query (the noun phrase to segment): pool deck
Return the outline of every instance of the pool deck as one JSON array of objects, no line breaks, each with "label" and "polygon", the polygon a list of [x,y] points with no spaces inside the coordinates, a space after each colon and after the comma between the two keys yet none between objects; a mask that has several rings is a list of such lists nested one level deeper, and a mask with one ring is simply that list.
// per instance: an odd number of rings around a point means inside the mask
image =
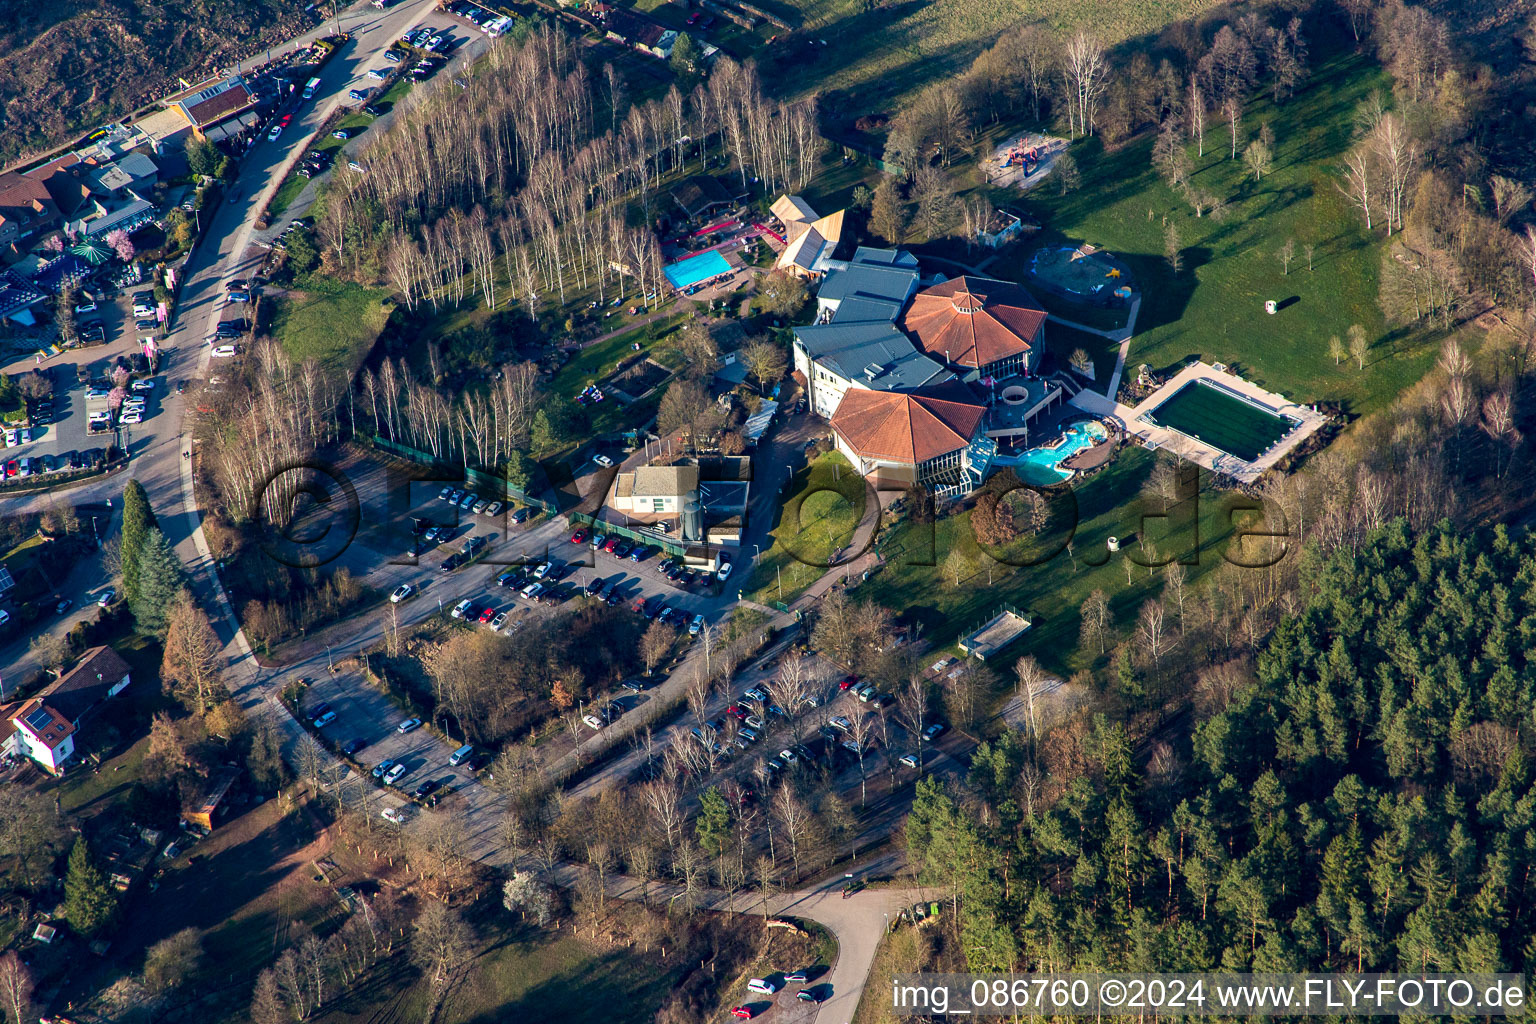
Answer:
[{"label": "pool deck", "polygon": [[[1289,452],[1318,430],[1326,421],[1326,416],[1203,362],[1197,362],[1186,367],[1133,409],[1093,391],[1085,390],[1072,398],[1070,404],[1092,414],[1111,418],[1150,449],[1164,448],[1213,472],[1225,475],[1245,484],[1252,484]],[[1179,432],[1151,422],[1143,417],[1187,384],[1196,380],[1206,380],[1239,394],[1278,414],[1292,417],[1300,422],[1270,450],[1251,462],[1239,459]]]}]

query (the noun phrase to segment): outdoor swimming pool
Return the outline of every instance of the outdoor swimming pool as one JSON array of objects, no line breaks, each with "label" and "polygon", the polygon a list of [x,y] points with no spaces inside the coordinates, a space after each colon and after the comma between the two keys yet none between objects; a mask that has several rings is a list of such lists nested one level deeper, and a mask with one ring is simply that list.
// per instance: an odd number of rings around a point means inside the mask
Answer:
[{"label": "outdoor swimming pool", "polygon": [[1033,448],[1013,456],[998,456],[992,464],[1002,467],[1014,467],[1021,482],[1035,486],[1048,486],[1066,481],[1074,475],[1074,470],[1060,468],[1059,464],[1068,457],[1108,437],[1107,429],[1096,420],[1069,427],[1061,440],[1053,445]]},{"label": "outdoor swimming pool", "polygon": [[664,268],[665,276],[674,287],[682,289],[716,276],[731,273],[732,267],[717,250],[711,250],[677,262]]},{"label": "outdoor swimming pool", "polygon": [[1143,416],[1145,420],[1177,431],[1245,461],[1252,462],[1283,438],[1293,426],[1292,421],[1207,381],[1197,379],[1188,383]]}]

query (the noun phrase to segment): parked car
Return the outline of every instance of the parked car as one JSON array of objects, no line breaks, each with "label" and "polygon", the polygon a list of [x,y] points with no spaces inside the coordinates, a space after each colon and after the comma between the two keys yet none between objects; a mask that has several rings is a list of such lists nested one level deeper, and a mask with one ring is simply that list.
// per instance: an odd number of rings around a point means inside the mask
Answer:
[{"label": "parked car", "polygon": [[360,737],[349,740],[342,748],[342,752],[348,756],[353,756],[368,745],[368,741]]},{"label": "parked car", "polygon": [[372,770],[372,774],[374,778],[381,778],[387,774],[397,763],[391,759],[385,759],[375,766]]},{"label": "parked car", "polygon": [[[483,514],[490,518],[494,518],[502,512],[504,506],[501,501],[492,501],[487,504],[483,510]],[[514,521],[521,521],[515,519],[514,517]]]},{"label": "parked car", "polygon": [[413,717],[407,719],[399,724],[396,728],[397,733],[403,734],[407,734],[422,726],[422,720],[418,718]]},{"label": "parked car", "polygon": [[923,740],[930,742],[936,739],[947,730],[947,726],[941,723],[935,723],[925,728],[922,734]]},{"label": "parked car", "polygon": [[722,582],[726,581],[731,574],[734,567],[725,554],[722,553],[718,556],[719,560],[719,565],[716,572],[717,579]]},{"label": "parked car", "polygon": [[456,604],[452,609],[450,613],[452,618],[457,619],[463,619],[471,607],[473,602],[469,599],[463,599]]},{"label": "parked car", "polygon": [[581,544],[587,539],[588,533],[583,529],[577,529],[572,535],[570,541],[573,544]]},{"label": "parked car", "polygon": [[327,711],[326,713],[315,719],[313,723],[314,727],[318,729],[323,728],[336,720],[337,716],[336,712],[332,711]]},{"label": "parked car", "polygon": [[283,127],[280,123],[271,128],[267,136],[268,141],[276,141],[283,131]]},{"label": "parked car", "polygon": [[361,89],[354,89],[349,92],[349,97],[356,101],[363,101],[368,98],[372,90],[367,88]]},{"label": "parked car", "polygon": [[606,455],[598,454],[593,456],[593,462],[605,468],[611,467],[615,464],[612,459]]},{"label": "parked car", "polygon": [[99,596],[97,603],[100,608],[106,608],[110,606],[115,599],[116,593],[115,588],[109,587]]},{"label": "parked car", "polygon": [[698,636],[706,624],[704,614],[700,613],[695,615],[689,625],[688,630],[690,636]]},{"label": "parked car", "polygon": [[400,809],[389,807],[381,810],[381,817],[390,822],[399,825],[404,823],[404,815]]},{"label": "parked car", "polygon": [[424,781],[414,790],[412,795],[417,799],[424,799],[429,796],[438,788],[439,784],[437,780],[428,779]]},{"label": "parked car", "polygon": [[510,517],[512,522],[516,524],[521,524],[531,519],[535,514],[535,509],[530,506],[523,506],[515,511]]},{"label": "parked car", "polygon": [[383,781],[386,786],[393,786],[407,773],[407,766],[401,763],[396,763],[387,771],[383,777]]}]

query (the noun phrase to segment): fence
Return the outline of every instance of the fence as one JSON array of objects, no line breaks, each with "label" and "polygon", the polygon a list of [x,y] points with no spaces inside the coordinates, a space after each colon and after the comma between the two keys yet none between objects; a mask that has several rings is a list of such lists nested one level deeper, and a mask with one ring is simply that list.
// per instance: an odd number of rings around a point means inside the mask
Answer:
[{"label": "fence", "polygon": [[535,507],[548,514],[558,514],[561,510],[557,502],[527,494],[499,475],[478,468],[466,467],[444,460],[408,445],[374,435],[364,439],[375,448],[413,462],[449,473],[462,473],[467,484],[473,490]]},{"label": "fence", "polygon": [[571,522],[586,525],[611,536],[615,534],[640,543],[660,547],[666,554],[682,557],[686,552],[686,545],[651,531],[619,525],[598,519],[588,513],[572,512],[569,517]]}]

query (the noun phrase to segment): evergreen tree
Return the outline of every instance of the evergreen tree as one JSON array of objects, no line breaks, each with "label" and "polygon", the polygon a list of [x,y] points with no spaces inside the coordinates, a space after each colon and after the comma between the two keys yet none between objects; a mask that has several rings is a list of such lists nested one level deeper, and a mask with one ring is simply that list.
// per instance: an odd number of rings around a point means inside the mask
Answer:
[{"label": "evergreen tree", "polygon": [[696,828],[701,847],[712,856],[718,856],[730,843],[730,817],[728,804],[717,788],[712,786],[702,794]]},{"label": "evergreen tree", "polygon": [[138,590],[136,597],[130,600],[130,610],[134,616],[140,632],[149,635],[165,635],[171,609],[184,585],[185,579],[183,568],[174,551],[158,527],[151,527],[140,548]]},{"label": "evergreen tree", "polygon": [[133,601],[138,593],[139,569],[141,549],[148,532],[156,523],[143,485],[135,479],[130,479],[124,490],[121,529],[121,559],[124,595],[126,600]]},{"label": "evergreen tree", "polygon": [[110,922],[117,909],[117,896],[106,875],[97,867],[85,838],[80,836],[76,841],[70,853],[65,881],[64,917],[76,932],[87,937],[94,935]]}]

